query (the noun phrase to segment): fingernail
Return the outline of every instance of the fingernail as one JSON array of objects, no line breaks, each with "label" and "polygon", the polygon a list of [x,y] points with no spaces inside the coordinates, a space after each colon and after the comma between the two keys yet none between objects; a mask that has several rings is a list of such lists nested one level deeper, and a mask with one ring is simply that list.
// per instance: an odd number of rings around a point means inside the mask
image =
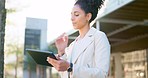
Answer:
[{"label": "fingernail", "polygon": [[46,60],[47,62],[48,60],[48,56]]},{"label": "fingernail", "polygon": [[49,61],[49,57],[47,57],[47,61]]}]

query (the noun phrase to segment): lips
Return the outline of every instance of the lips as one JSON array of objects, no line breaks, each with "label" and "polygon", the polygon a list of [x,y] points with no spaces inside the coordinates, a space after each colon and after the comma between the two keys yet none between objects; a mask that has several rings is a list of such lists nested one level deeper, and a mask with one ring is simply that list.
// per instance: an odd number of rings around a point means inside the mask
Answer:
[{"label": "lips", "polygon": [[75,29],[76,24],[77,23],[72,23],[72,24]]},{"label": "lips", "polygon": [[72,23],[74,25],[77,23]]}]

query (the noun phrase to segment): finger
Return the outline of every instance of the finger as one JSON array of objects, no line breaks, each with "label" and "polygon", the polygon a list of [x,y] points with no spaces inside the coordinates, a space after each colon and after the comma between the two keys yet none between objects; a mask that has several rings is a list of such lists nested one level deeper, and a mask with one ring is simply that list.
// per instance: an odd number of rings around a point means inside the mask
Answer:
[{"label": "finger", "polygon": [[62,39],[60,38],[64,37],[65,33],[65,32],[61,34],[57,39]]},{"label": "finger", "polygon": [[63,38],[63,41],[67,41],[68,39],[68,37],[66,33],[65,32],[62,38]]},{"label": "finger", "polygon": [[55,57],[59,60],[60,60],[60,57],[59,56]]},{"label": "finger", "polygon": [[48,56],[46,60],[47,62],[48,60]]},{"label": "finger", "polygon": [[48,60],[50,63],[55,65],[58,64],[58,61],[49,57],[48,56]]},{"label": "finger", "polygon": [[59,54],[54,55],[56,56],[57,60],[60,60],[60,58]]},{"label": "finger", "polygon": [[46,61],[50,62],[50,56],[49,58],[48,56]]},{"label": "finger", "polygon": [[68,37],[69,36],[65,35],[65,41],[68,41]]},{"label": "finger", "polygon": [[59,36],[56,40],[56,43],[61,41],[65,41],[64,36],[65,38],[65,33],[63,33],[63,34]]}]

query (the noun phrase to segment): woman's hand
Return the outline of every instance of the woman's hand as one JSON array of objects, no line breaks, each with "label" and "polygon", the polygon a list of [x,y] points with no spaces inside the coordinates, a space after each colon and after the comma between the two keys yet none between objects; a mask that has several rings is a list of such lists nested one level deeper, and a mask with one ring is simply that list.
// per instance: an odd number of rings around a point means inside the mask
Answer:
[{"label": "woman's hand", "polygon": [[65,48],[67,47],[68,43],[68,36],[64,33],[56,39],[55,43],[58,50],[58,53],[61,57],[65,52]]},{"label": "woman's hand", "polygon": [[69,62],[66,61],[61,59],[58,57],[57,58],[58,60],[53,59],[49,57],[47,57],[48,64],[49,63],[53,65],[53,68],[54,66],[56,70],[61,71],[67,71],[67,69],[68,69],[70,65]]}]

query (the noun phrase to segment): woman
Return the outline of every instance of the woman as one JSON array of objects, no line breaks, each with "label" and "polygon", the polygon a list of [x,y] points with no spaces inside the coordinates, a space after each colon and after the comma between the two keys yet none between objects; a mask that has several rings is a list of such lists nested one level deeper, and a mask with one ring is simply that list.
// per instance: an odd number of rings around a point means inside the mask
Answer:
[{"label": "woman", "polygon": [[62,35],[57,39],[55,43],[58,50],[58,60],[55,60],[49,57],[47,57],[47,61],[51,64],[59,71],[60,71],[61,78],[105,78],[109,75],[108,74],[110,59],[110,45],[106,36],[104,33],[92,27],[91,29],[90,24],[96,17],[98,12],[98,8],[99,10],[104,1],[100,0],[78,0],[74,5],[74,6],[71,13],[71,19],[73,26],[73,28],[78,30],[79,31],[79,35],[67,48],[68,40],[68,36],[65,36],[65,34]]}]

